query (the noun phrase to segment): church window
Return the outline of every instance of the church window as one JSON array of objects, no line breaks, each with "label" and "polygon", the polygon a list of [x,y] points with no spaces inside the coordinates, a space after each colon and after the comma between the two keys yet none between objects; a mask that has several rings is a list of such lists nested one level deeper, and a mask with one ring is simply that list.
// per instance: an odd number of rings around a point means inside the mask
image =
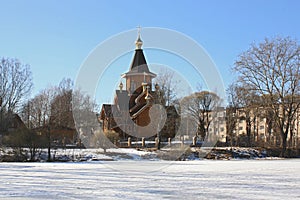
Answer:
[{"label": "church window", "polygon": [[136,84],[132,79],[131,83],[131,87],[130,85],[131,91],[135,91],[136,87]]}]

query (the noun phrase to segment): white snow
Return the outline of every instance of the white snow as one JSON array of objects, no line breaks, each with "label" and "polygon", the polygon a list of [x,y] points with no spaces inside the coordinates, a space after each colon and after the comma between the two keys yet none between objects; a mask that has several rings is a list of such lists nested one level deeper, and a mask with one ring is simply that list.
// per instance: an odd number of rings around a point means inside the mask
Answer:
[{"label": "white snow", "polygon": [[300,199],[300,159],[282,160],[236,160],[224,161],[208,160],[186,161],[133,161],[127,160],[111,161],[52,163],[0,163],[0,199],[188,199]]}]

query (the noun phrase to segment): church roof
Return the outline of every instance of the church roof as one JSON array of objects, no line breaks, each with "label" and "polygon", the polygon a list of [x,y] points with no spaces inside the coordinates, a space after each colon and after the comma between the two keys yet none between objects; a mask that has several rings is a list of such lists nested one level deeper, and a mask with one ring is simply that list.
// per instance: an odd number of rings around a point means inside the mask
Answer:
[{"label": "church roof", "polygon": [[130,71],[143,72],[150,72],[148,66],[142,49],[136,49],[135,52],[130,68]]},{"label": "church roof", "polygon": [[137,41],[136,42],[136,47],[133,59],[131,63],[129,71],[122,76],[124,77],[128,75],[139,75],[143,74],[148,75],[154,77],[157,75],[151,72],[150,71],[145,58],[143,51],[142,47],[141,49],[143,43],[141,39],[139,34]]},{"label": "church roof", "polygon": [[156,77],[156,74],[152,73],[149,69],[147,63],[142,49],[136,49],[135,52],[129,71],[122,76],[133,75],[139,75],[143,74],[148,75],[154,77]]}]

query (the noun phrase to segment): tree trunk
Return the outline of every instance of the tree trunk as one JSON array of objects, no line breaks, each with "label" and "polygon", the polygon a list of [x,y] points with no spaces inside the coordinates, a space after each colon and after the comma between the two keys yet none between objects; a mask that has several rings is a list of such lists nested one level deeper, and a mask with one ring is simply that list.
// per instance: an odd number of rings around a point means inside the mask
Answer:
[{"label": "tree trunk", "polygon": [[197,125],[197,130],[196,137],[200,136],[202,141],[202,136],[200,124]]},{"label": "tree trunk", "polygon": [[247,146],[250,147],[251,147],[251,122],[247,121],[247,125],[246,129],[247,135]]},{"label": "tree trunk", "polygon": [[294,144],[293,139],[294,139],[293,135],[294,123],[291,123],[291,125],[289,131],[290,138],[289,139],[289,148],[293,148],[294,146]]},{"label": "tree trunk", "polygon": [[34,145],[33,145],[29,148],[30,150],[30,161],[34,161],[34,160],[36,153],[36,149]]},{"label": "tree trunk", "polygon": [[287,133],[286,132],[282,132],[281,134],[282,140],[282,147],[280,156],[282,157],[286,157],[287,155],[286,156],[287,141]]},{"label": "tree trunk", "polygon": [[157,150],[160,150],[161,148],[160,139],[158,138]]},{"label": "tree trunk", "polygon": [[50,126],[48,129],[48,162],[52,161],[51,160],[51,139],[50,130]]},{"label": "tree trunk", "polygon": [[48,161],[51,161],[51,149],[49,144],[48,147]]}]

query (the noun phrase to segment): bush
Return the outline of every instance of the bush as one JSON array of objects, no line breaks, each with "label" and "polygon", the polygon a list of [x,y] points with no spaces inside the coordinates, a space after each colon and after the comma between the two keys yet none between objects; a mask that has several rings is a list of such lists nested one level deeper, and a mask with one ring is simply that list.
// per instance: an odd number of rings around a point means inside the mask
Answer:
[{"label": "bush", "polygon": [[105,135],[114,145],[119,139],[119,134],[117,132],[113,131],[107,131],[106,133],[105,131]]}]

